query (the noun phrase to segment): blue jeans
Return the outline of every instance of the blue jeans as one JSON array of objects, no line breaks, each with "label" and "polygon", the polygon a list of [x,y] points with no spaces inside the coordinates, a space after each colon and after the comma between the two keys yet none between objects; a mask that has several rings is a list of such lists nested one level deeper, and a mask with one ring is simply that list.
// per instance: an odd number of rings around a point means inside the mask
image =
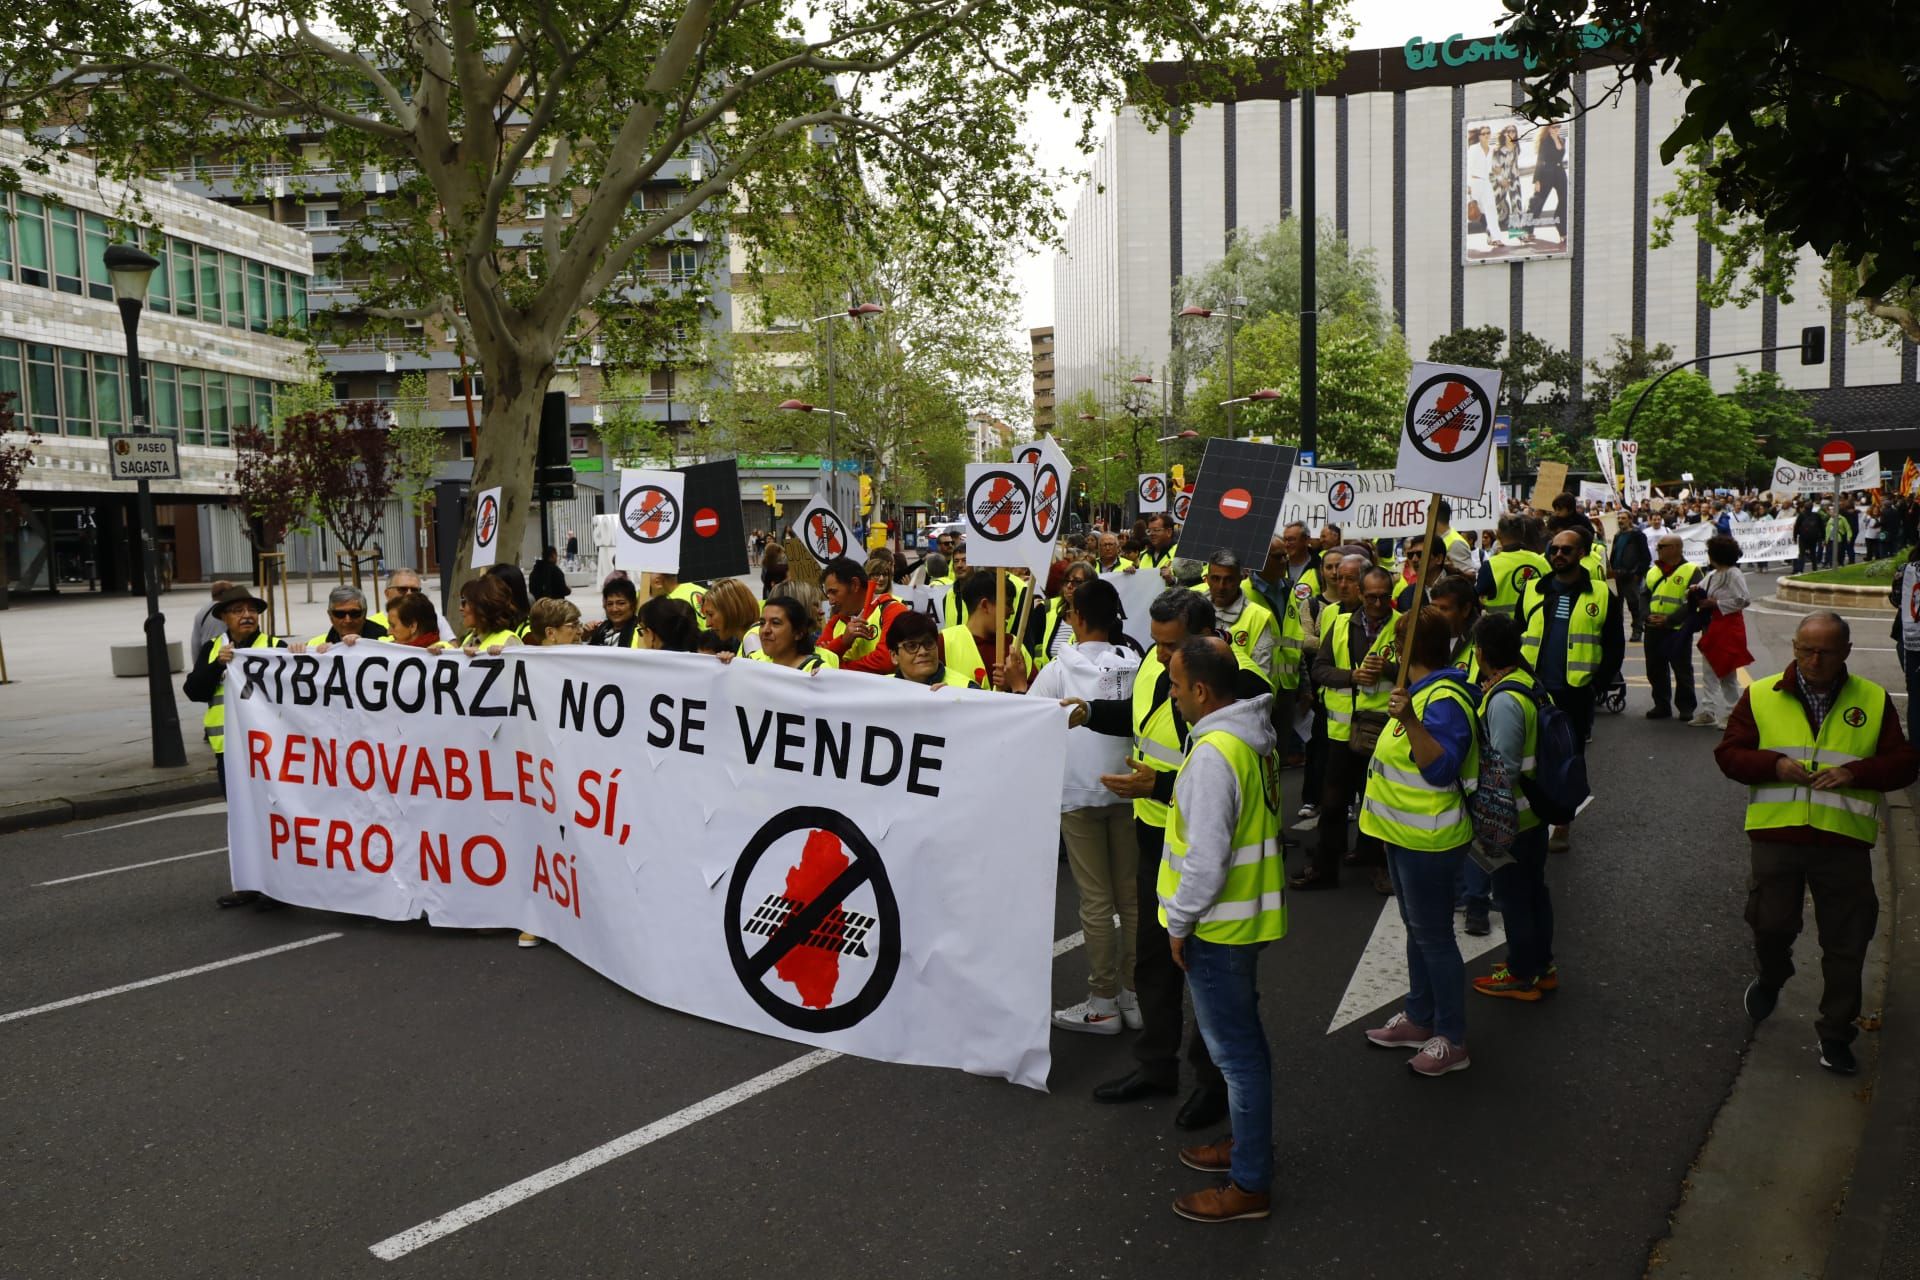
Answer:
[{"label": "blue jeans", "polygon": [[1456,900],[1469,916],[1485,917],[1489,912],[1492,902],[1492,889],[1490,876],[1470,856],[1463,861],[1456,889]]},{"label": "blue jeans", "polygon": [[1387,844],[1388,865],[1407,936],[1409,994],[1405,1012],[1408,1019],[1461,1046],[1465,1043],[1465,970],[1454,929],[1453,910],[1455,884],[1460,873],[1460,863],[1467,858],[1466,845],[1440,852],[1411,850]]},{"label": "blue jeans", "polygon": [[1189,936],[1184,943],[1187,983],[1194,1006],[1196,1023],[1227,1086],[1232,1138],[1231,1179],[1242,1191],[1267,1193],[1273,1177],[1272,1101],[1273,1095],[1270,1049],[1258,1011],[1257,962],[1265,944],[1231,945],[1216,943]]},{"label": "blue jeans", "polygon": [[1493,897],[1501,913],[1508,942],[1508,968],[1517,978],[1531,982],[1544,975],[1552,959],[1553,925],[1552,906],[1545,879],[1548,829],[1545,825],[1518,834],[1510,851],[1516,861],[1491,876]]}]

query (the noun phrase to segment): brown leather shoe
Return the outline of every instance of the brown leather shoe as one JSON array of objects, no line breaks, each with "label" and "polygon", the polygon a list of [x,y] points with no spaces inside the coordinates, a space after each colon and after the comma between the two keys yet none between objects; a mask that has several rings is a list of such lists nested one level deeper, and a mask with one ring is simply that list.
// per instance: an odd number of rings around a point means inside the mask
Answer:
[{"label": "brown leather shoe", "polygon": [[1174,1211],[1181,1216],[1199,1222],[1223,1222],[1241,1219],[1261,1219],[1270,1215],[1270,1195],[1266,1193],[1252,1193],[1243,1191],[1229,1181],[1221,1186],[1206,1189],[1177,1197],[1173,1204]]},{"label": "brown leather shoe", "polygon": [[1230,1171],[1231,1163],[1232,1137],[1228,1136],[1210,1144],[1183,1148],[1178,1153],[1180,1162],[1188,1168],[1211,1173],[1224,1173]]}]

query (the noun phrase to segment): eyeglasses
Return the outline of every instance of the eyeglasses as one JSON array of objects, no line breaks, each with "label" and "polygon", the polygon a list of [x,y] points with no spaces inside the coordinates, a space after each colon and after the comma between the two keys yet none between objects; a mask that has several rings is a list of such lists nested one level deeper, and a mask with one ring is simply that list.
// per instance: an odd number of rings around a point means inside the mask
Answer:
[{"label": "eyeglasses", "polygon": [[363,618],[365,614],[365,609],[334,609],[329,612],[333,618],[342,620]]},{"label": "eyeglasses", "polygon": [[1791,646],[1796,657],[1815,658],[1839,657],[1844,655],[1844,651],[1840,649],[1817,648],[1804,646],[1796,642]]},{"label": "eyeglasses", "polygon": [[902,642],[896,646],[896,651],[902,654],[933,654],[936,650],[936,640],[910,640]]},{"label": "eyeglasses", "polygon": [[390,584],[387,589],[389,593],[398,593],[402,594],[415,593],[420,593],[423,589],[418,586],[403,586]]}]

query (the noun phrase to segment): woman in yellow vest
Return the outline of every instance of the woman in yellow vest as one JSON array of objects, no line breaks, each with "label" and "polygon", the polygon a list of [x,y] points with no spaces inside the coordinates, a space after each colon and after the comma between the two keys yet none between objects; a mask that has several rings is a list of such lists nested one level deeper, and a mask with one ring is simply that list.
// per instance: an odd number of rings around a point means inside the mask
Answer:
[{"label": "woman in yellow vest", "polygon": [[[546,597],[532,602],[524,637],[524,644],[528,646],[547,647],[581,644],[583,639],[580,610],[568,600],[556,597]],[[520,930],[517,942],[519,948],[539,947],[542,940],[538,935]]]},{"label": "woman in yellow vest", "polygon": [[895,664],[895,674],[900,680],[932,687],[974,687],[972,679],[964,672],[943,661],[941,630],[927,614],[909,610],[898,615],[889,627],[885,636],[889,652]]},{"label": "woman in yellow vest", "polygon": [[738,656],[748,654],[759,646],[758,626],[761,612],[759,603],[744,582],[738,579],[723,579],[707,590],[700,604],[705,628],[720,640],[721,651]]},{"label": "woman in yellow vest", "polygon": [[[224,764],[225,742],[224,676],[237,650],[286,646],[284,640],[267,633],[261,623],[270,605],[243,586],[231,586],[214,600],[209,616],[224,622],[225,631],[211,640],[207,649],[196,656],[195,665],[183,684],[188,699],[208,705],[203,717],[203,732],[215,756],[217,778],[223,796],[227,790]],[[216,899],[221,907],[270,902],[253,890],[234,890]]]},{"label": "woman in yellow vest", "polygon": [[1061,583],[1060,594],[1048,603],[1040,641],[1029,650],[1034,671],[1038,671],[1075,643],[1074,631],[1068,619],[1068,606],[1078,585],[1098,579],[1098,572],[1092,564],[1084,561],[1075,563],[1067,569]]},{"label": "woman in yellow vest", "polygon": [[1391,721],[1380,734],[1369,764],[1359,829],[1383,841],[1408,942],[1409,994],[1405,1010],[1365,1035],[1377,1047],[1415,1050],[1411,1066],[1418,1075],[1437,1076],[1469,1066],[1465,1029],[1465,972],[1452,921],[1456,888],[1473,834],[1466,793],[1478,783],[1477,694],[1448,663],[1450,638],[1444,615],[1429,606],[1396,619],[1397,640],[1408,655],[1408,686],[1392,691],[1387,710]]},{"label": "woman in yellow vest", "polygon": [[838,660],[830,651],[817,647],[819,623],[811,608],[790,596],[778,595],[768,601],[761,611],[761,620],[758,627],[759,647],[746,655],[750,659],[811,673],[826,668],[838,668]]},{"label": "woman in yellow vest", "polygon": [[460,639],[457,645],[471,657],[483,650],[496,653],[502,648],[520,644],[520,620],[514,613],[514,602],[508,586],[496,575],[483,574],[464,583],[459,592]]}]

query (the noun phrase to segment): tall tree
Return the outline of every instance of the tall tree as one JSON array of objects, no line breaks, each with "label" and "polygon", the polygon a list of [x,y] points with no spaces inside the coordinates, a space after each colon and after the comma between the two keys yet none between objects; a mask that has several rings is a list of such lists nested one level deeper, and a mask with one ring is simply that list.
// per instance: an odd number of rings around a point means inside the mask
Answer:
[{"label": "tall tree", "polygon": [[1438,337],[1429,346],[1428,359],[1436,362],[1499,370],[1501,378],[1499,411],[1508,414],[1515,430],[1541,423],[1558,423],[1564,419],[1564,407],[1569,401],[1578,366],[1568,353],[1525,331],[1512,334],[1497,324],[1466,329]]},{"label": "tall tree", "polygon": [[[54,155],[65,143],[48,131],[75,120],[111,172],[173,168],[208,153],[240,166],[242,187],[266,181],[270,166],[312,167],[297,142],[308,135],[329,170],[391,174],[397,188],[351,237],[366,249],[370,314],[390,319],[435,316],[455,327],[484,374],[486,405],[473,485],[503,487],[501,540],[517,546],[527,514],[541,400],[558,364],[579,339],[583,318],[633,308],[635,268],[679,229],[699,223],[776,254],[784,228],[844,214],[847,191],[866,183],[896,199],[953,258],[988,270],[1010,239],[1046,239],[1054,226],[1053,175],[1038,167],[1018,135],[1019,103],[1038,93],[1076,104],[1084,143],[1107,108],[1129,101],[1157,122],[1175,113],[1142,69],[1147,58],[1186,59],[1198,91],[1218,94],[1253,73],[1253,56],[1285,45],[1293,7],[1242,0],[1146,0],[1120,7],[1088,0],[967,0],[923,6],[856,0],[798,11],[779,0],[413,0],[380,5],[334,0],[176,0],[157,6],[106,0],[19,0],[0,29],[0,113]],[[501,224],[537,213],[537,232],[505,235]],[[664,204],[647,197],[669,175],[679,188]]]},{"label": "tall tree", "polygon": [[1775,455],[1801,465],[1811,465],[1822,429],[1809,413],[1805,395],[1787,388],[1781,376],[1773,371],[1741,369],[1731,400],[1747,414],[1756,447],[1762,451],[1760,462]]},{"label": "tall tree", "polygon": [[1632,409],[1649,383],[1631,384],[1596,423],[1596,432],[1610,438],[1624,437],[1630,415],[1635,423],[1632,438],[1640,442],[1639,476],[1651,483],[1678,482],[1684,474],[1692,473],[1696,485],[1745,482],[1760,459],[1749,414],[1733,398],[1716,395],[1708,379],[1689,370],[1679,371],[1655,386],[1635,415]]},{"label": "tall tree", "polygon": [[[1318,330],[1319,436],[1321,455],[1329,460],[1352,461],[1363,467],[1392,466],[1411,362],[1397,330],[1386,341],[1363,313],[1343,311],[1323,320]],[[1235,425],[1238,435],[1272,435],[1281,443],[1290,442],[1300,411],[1300,325],[1297,315],[1277,310],[1245,325],[1237,337],[1235,390],[1242,396],[1257,388],[1279,391],[1279,399],[1238,405]],[[1225,435],[1225,414],[1220,402],[1228,398],[1223,360],[1211,364],[1188,406],[1185,421],[1204,435]]]},{"label": "tall tree", "polygon": [[1920,198],[1920,94],[1915,91],[1914,51],[1920,47],[1920,7],[1909,3],[1856,4],[1837,9],[1799,0],[1750,0],[1738,5],[1698,0],[1509,0],[1511,30],[1533,67],[1524,108],[1537,118],[1562,118],[1576,107],[1573,77],[1596,58],[1616,68],[1602,95],[1661,70],[1689,88],[1677,123],[1660,145],[1663,161],[1688,158],[1668,214],[1694,219],[1721,259],[1708,293],[1787,292],[1796,249],[1805,244],[1830,265],[1833,285],[1882,323],[1920,341],[1915,280],[1920,277],[1920,239],[1912,233]]}]

